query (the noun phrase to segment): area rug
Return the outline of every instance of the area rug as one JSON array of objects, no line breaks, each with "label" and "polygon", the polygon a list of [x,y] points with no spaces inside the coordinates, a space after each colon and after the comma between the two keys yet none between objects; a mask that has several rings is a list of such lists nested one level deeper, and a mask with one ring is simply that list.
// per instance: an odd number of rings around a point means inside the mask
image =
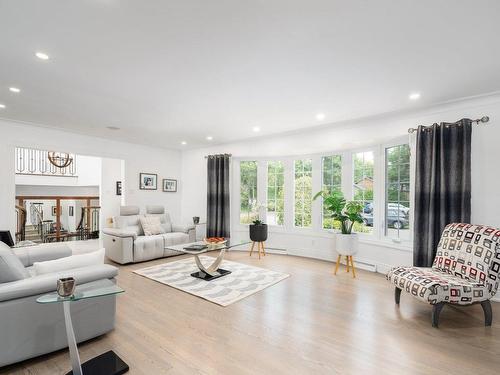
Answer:
[{"label": "area rug", "polygon": [[[226,260],[221,263],[220,268],[229,270],[233,273],[211,281],[207,281],[195,278],[189,274],[198,271],[194,257],[184,259],[133,271],[135,273],[153,280],[202,298],[221,306],[227,306],[242,299],[273,285],[289,277],[288,274],[273,271]],[[215,259],[207,256],[200,256],[201,262],[205,265],[211,264]]]}]

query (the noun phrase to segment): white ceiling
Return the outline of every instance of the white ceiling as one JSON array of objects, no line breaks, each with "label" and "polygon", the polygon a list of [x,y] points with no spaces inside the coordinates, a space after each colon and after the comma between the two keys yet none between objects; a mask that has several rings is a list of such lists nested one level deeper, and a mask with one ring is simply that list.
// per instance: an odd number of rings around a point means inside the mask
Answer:
[{"label": "white ceiling", "polygon": [[[180,149],[183,139],[192,147],[210,144],[204,137],[211,135],[219,143],[254,137],[253,126],[259,126],[263,135],[314,127],[320,124],[413,108],[500,90],[500,0],[420,0],[337,1],[333,0],[175,0],[96,0],[78,1],[0,0],[0,102],[7,107],[0,110],[0,117],[31,122],[98,136]],[[37,50],[50,54],[50,60],[42,61],[33,56]],[[407,98],[414,90],[422,93],[421,99],[414,103]],[[319,111],[327,115],[320,123],[314,117]],[[11,85],[23,90],[18,94],[8,92]],[[108,130],[107,126],[121,127],[118,131]]]}]

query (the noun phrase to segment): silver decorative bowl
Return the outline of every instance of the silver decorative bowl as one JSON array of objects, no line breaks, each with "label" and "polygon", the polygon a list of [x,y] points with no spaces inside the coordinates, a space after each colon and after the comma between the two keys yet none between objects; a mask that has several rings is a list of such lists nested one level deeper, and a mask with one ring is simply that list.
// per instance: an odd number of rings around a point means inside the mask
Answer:
[{"label": "silver decorative bowl", "polygon": [[75,287],[75,280],[72,276],[67,278],[62,278],[57,281],[57,292],[59,296],[67,298],[67,297],[71,297],[74,293]]}]

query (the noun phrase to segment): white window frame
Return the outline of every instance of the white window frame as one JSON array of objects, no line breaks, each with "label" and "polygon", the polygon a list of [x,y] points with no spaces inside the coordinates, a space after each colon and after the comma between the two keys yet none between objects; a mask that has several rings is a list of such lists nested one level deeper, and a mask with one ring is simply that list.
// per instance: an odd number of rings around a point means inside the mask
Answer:
[{"label": "white window frame", "polygon": [[[343,193],[344,189],[344,174],[343,176],[344,167],[343,162],[344,164],[344,155],[341,153],[331,153],[333,154],[321,155],[320,158],[321,166],[320,170],[321,176],[320,174],[321,180],[321,190],[323,189],[324,185],[324,179],[323,181],[324,175],[323,176],[324,171],[324,158],[331,157],[335,157],[337,156],[341,158],[341,180],[340,189]],[[323,197],[321,200],[321,229],[324,230],[333,230],[333,228],[324,228],[324,220]]]},{"label": "white window frame", "polygon": [[[313,182],[314,176],[314,166],[312,157],[298,157],[293,160],[293,211],[292,216],[293,222],[293,226],[298,229],[309,229],[309,230],[314,228],[314,215],[312,198],[314,195],[314,186]],[[304,226],[297,226],[295,223],[295,213],[296,215],[295,206],[295,195],[296,191],[295,178],[295,161],[307,161],[310,160],[311,164],[311,225],[306,227]]]},{"label": "white window frame", "polygon": [[[382,197],[381,201],[382,205],[382,209],[384,213],[381,219],[381,227],[380,238],[383,240],[394,243],[401,244],[411,247],[413,243],[414,217],[414,191],[415,177],[414,150],[407,136],[402,136],[380,145],[381,150],[382,162],[383,176]],[[410,231],[410,240],[401,240],[400,238],[388,236],[385,235],[385,210],[387,198],[386,195],[386,149],[404,144],[408,144],[410,148],[410,209],[409,213]]]},{"label": "white window frame", "polygon": [[351,173],[349,181],[349,194],[345,196],[347,200],[354,200],[354,155],[358,153],[372,152],[373,154],[374,171],[373,178],[374,182],[373,187],[373,211],[376,215],[373,216],[373,225],[371,233],[358,233],[358,236],[362,239],[380,239],[380,229],[381,225],[380,223],[381,219],[379,214],[382,206],[380,204],[380,175],[380,148],[375,146],[376,147],[367,147],[355,149],[350,151],[351,158],[350,163],[350,167]]},{"label": "white window frame", "polygon": [[[284,164],[284,207],[285,213],[283,226],[269,226],[269,232],[306,236],[316,236],[328,238],[333,237],[334,229],[322,229],[322,200],[318,199],[312,202],[312,227],[294,227],[294,196],[295,192],[294,165],[294,160],[312,159],[312,195],[323,189],[322,178],[322,156],[340,155],[342,159],[342,192],[348,201],[353,198],[353,154],[360,152],[372,151],[374,155],[374,209],[376,213],[372,234],[358,233],[360,242],[390,247],[410,252],[412,241],[406,241],[396,242],[384,235],[385,207],[385,148],[409,142],[407,136],[397,138],[385,143],[341,151],[333,150],[315,154],[293,155],[262,157],[233,157],[233,173],[231,186],[233,192],[231,200],[232,230],[239,231],[248,230],[248,225],[239,223],[240,195],[240,161],[256,161],[258,170],[257,177],[258,201],[266,203],[265,207],[261,208],[260,218],[265,220],[267,205],[267,162],[279,160]],[[410,160],[410,201],[414,202],[414,145],[410,144],[411,155]],[[413,239],[413,204],[410,208],[410,238]]]},{"label": "white window frame", "polygon": [[[283,185],[284,197],[283,210],[284,208],[283,217],[283,224],[273,224],[268,226],[278,227],[280,228],[285,226],[285,221],[286,205],[285,201],[286,193],[286,166],[285,162],[281,159],[268,159],[261,162],[264,163],[266,172],[265,181],[266,186],[265,193],[266,194],[265,201],[265,205],[266,205],[264,214],[264,218],[268,219],[267,218],[268,208],[268,201],[269,197],[268,195],[269,163],[272,162],[281,162],[283,169]],[[276,197],[274,198],[275,202],[276,202]],[[277,211],[272,211],[275,212]]]}]

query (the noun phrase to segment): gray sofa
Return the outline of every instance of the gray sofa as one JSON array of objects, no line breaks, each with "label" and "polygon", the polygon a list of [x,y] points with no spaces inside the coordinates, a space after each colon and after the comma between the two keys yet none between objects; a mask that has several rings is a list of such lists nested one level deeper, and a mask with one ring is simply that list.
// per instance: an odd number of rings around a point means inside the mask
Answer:
[{"label": "gray sofa", "polygon": [[196,241],[195,226],[188,226],[176,225],[172,223],[169,215],[165,210],[163,206],[147,206],[145,216],[159,216],[164,233],[155,235],[145,236],[140,221],[141,216],[139,207],[135,206],[122,206],[120,209],[120,215],[113,218],[113,228],[107,228],[103,229],[103,239],[107,257],[115,262],[122,264],[141,262],[164,257],[179,255],[178,252],[166,249],[168,245],[176,245],[188,243]]},{"label": "gray sofa", "polygon": [[[62,277],[71,276],[75,278],[78,285],[105,279],[113,280],[118,271],[116,267],[105,264],[85,267],[35,276],[33,276],[32,266],[34,262],[56,259],[72,255],[71,249],[65,245],[56,243],[24,248],[11,249],[25,268],[26,277],[20,280],[0,283],[0,367],[48,353],[68,347],[62,305],[57,303],[51,304],[37,304],[36,299],[41,295],[55,291],[57,280]],[[73,302],[71,312],[77,342],[81,342],[101,335],[114,329],[115,317],[116,295]],[[5,252],[6,244],[0,243]]]}]

